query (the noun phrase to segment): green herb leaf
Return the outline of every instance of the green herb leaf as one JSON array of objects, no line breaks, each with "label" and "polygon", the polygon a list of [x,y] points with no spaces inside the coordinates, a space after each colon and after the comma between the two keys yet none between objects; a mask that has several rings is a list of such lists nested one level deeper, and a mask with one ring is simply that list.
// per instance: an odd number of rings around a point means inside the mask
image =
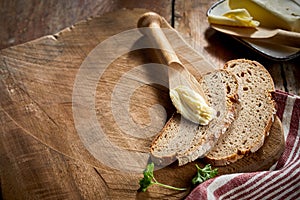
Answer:
[{"label": "green herb leaf", "polygon": [[[157,181],[154,176],[154,164],[153,162],[149,164],[148,164],[146,168],[143,173],[144,176],[139,182],[140,187],[138,191],[142,191],[144,192],[152,185],[156,185],[170,189],[177,190],[187,190],[187,188],[179,188],[160,183],[160,182]],[[215,177],[218,173],[218,169],[216,169],[212,170],[211,166],[209,164],[207,165],[203,168],[200,168],[196,163],[197,172],[196,176],[192,179],[192,184],[195,186],[211,178]]]},{"label": "green herb leaf", "polygon": [[196,163],[197,171],[197,173],[195,177],[192,180],[192,184],[195,186],[211,178],[214,178],[218,173],[218,169],[214,169],[213,171],[210,164],[207,164],[204,168],[200,168]]},{"label": "green herb leaf", "polygon": [[154,176],[153,171],[154,173],[154,163],[153,162],[149,164],[148,164],[145,171],[144,172],[144,176],[146,176],[152,179]]},{"label": "green herb leaf", "polygon": [[140,187],[138,191],[142,191],[145,192],[151,185],[156,184],[156,185],[170,189],[177,190],[187,190],[187,188],[179,188],[175,187],[160,183],[155,179],[153,171],[154,171],[154,164],[153,162],[149,164],[148,164],[144,172],[143,173],[144,177],[139,181]]},{"label": "green herb leaf", "polygon": [[155,183],[152,180],[154,176],[153,174],[154,168],[154,163],[149,163],[151,164],[148,164],[144,172],[143,171],[144,177],[139,181],[140,187],[139,191],[141,191],[145,192],[149,186],[150,186]]}]

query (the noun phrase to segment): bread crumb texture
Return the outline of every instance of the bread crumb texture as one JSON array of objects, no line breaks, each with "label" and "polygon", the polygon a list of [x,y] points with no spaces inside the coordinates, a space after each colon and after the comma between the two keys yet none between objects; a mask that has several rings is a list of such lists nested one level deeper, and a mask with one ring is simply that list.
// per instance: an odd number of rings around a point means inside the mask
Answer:
[{"label": "bread crumb texture", "polygon": [[239,102],[240,104],[237,110],[236,118],[226,132],[220,138],[216,144],[206,156],[204,160],[216,166],[220,166],[229,164],[241,158],[248,153],[257,151],[262,146],[271,126],[275,108],[275,103],[272,98],[272,93],[275,90],[273,81],[267,70],[258,62],[244,59],[239,59],[235,60],[231,60],[225,64],[224,68],[235,75],[239,85],[238,90]]},{"label": "bread crumb texture", "polygon": [[167,165],[177,160],[179,161],[179,165],[183,165],[205,155],[216,143],[218,139],[226,130],[233,120],[234,108],[234,104],[233,100],[237,93],[237,81],[235,76],[225,70],[218,70],[205,75],[200,83],[203,90],[211,107],[216,110],[216,116],[208,125],[204,126],[188,121],[179,114],[175,113],[167,123],[163,129],[153,142],[151,146],[151,159],[158,165]]}]

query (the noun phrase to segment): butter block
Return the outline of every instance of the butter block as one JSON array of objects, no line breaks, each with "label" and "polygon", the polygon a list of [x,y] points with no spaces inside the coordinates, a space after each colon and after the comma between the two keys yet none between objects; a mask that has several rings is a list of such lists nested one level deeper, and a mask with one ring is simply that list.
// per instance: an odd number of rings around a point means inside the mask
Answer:
[{"label": "butter block", "polygon": [[259,21],[261,26],[271,28],[279,28],[297,32],[300,32],[300,8],[299,1],[297,4],[297,0],[291,1],[293,0],[229,0],[229,5],[230,9],[234,9],[245,8],[249,12],[253,19]]},{"label": "butter block", "polygon": [[209,23],[213,24],[217,24],[233,26],[248,27],[256,27],[260,24],[258,23],[260,22],[253,20],[253,18],[246,9],[242,8],[244,9],[234,9],[226,12],[221,15],[214,15],[210,14],[208,15],[208,19]]}]

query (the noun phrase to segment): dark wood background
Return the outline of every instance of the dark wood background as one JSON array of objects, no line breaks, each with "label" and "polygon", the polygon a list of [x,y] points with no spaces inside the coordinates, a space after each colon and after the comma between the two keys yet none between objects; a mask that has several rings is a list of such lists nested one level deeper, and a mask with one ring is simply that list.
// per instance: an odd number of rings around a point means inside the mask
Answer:
[{"label": "dark wood background", "polygon": [[61,0],[45,1],[29,0],[25,2],[20,0],[0,0],[0,49],[29,41],[45,35],[54,34],[63,29],[79,21],[111,11],[127,8],[145,8],[156,12],[165,17],[179,32],[192,38],[198,51],[205,54],[211,60],[216,64],[221,65],[228,60],[242,57],[256,60],[262,63],[269,71],[273,77],[277,89],[299,95],[300,93],[300,58],[289,61],[284,61],[280,62],[267,59],[243,46],[241,44],[230,37],[217,32],[208,28],[208,24],[206,18],[206,10],[216,1],[210,0],[166,0],[162,1],[156,0],[117,0],[113,1],[107,0],[71,0],[59,1]]}]

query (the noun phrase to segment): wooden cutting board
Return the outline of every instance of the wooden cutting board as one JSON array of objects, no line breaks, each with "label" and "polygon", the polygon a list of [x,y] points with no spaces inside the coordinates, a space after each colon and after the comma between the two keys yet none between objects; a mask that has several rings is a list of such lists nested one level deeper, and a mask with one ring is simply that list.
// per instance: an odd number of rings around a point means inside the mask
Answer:
[{"label": "wooden cutting board", "polygon": [[[27,43],[0,51],[0,68],[1,80],[0,84],[1,162],[1,188],[4,199],[44,198],[93,199],[109,198],[114,199],[176,199],[184,197],[188,192],[176,192],[155,187],[150,188],[148,192],[142,193],[137,192],[139,180],[148,160],[149,145],[171,114],[175,111],[168,96],[167,81],[165,67],[157,63],[152,47],[138,30],[134,30],[138,19],[146,10],[137,9],[133,10],[122,10],[81,22],[54,35],[50,35]],[[229,166],[219,168],[219,174],[267,170],[279,157],[283,151],[284,145],[283,132],[280,121],[276,118],[265,144],[259,151]],[[166,32],[175,51],[194,76],[199,79],[201,74],[216,68],[186,44],[178,34],[165,23]],[[201,159],[179,168],[176,163],[154,172],[160,182],[180,187],[189,187],[191,179],[196,173],[195,163],[204,166]]]}]

